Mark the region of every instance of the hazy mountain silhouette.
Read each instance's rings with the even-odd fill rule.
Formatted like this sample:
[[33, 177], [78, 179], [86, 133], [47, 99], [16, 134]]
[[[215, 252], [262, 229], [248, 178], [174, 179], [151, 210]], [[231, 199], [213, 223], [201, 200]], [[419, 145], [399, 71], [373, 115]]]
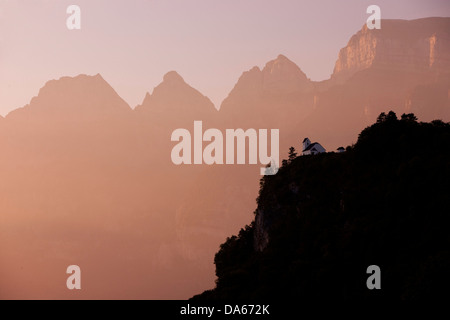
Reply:
[[154, 89], [152, 94], [147, 93], [142, 104], [134, 108], [138, 112], [148, 112], [155, 116], [166, 117], [170, 116], [171, 121], [175, 118], [183, 119], [187, 116], [188, 118], [199, 117], [210, 117], [214, 114], [216, 110], [212, 102], [198, 91], [187, 84], [181, 76], [176, 71], [172, 71], [164, 75], [163, 82]]
[[0, 119], [0, 249], [1, 255], [0, 276], [0, 297], [73, 297], [65, 288], [65, 267], [76, 262], [84, 269], [84, 280], [90, 287], [79, 294], [83, 297], [148, 298], [184, 298], [213, 286], [214, 274], [213, 256], [226, 236], [234, 233], [251, 220], [258, 189], [259, 166], [208, 166], [204, 165], [176, 166], [171, 162], [170, 152], [175, 143], [170, 142], [171, 132], [180, 127], [192, 131], [193, 120], [202, 120], [205, 128], [280, 129], [281, 158], [292, 145], [299, 151], [302, 139], [308, 135], [331, 151], [356, 141], [357, 134], [383, 110], [392, 109], [398, 113], [413, 112], [422, 120], [441, 119], [449, 121], [450, 55], [449, 18], [430, 18], [410, 21], [382, 20], [382, 30], [360, 30], [341, 51], [333, 75], [329, 80], [318, 82], [310, 81], [297, 65], [282, 55], [267, 63], [263, 69], [256, 67], [244, 72], [218, 111], [208, 98], [190, 86], [174, 71], [167, 73], [160, 84], [133, 111], [100, 75], [69, 77], [49, 81], [29, 104]]
[[96, 117], [111, 117], [117, 115], [122, 116], [127, 112], [133, 111], [128, 105], [101, 76], [102, 75], [98, 74], [94, 76], [80, 75], [76, 77], [63, 77], [58, 80], [49, 80], [39, 92], [38, 96], [33, 98], [28, 106], [15, 110], [8, 114], [7, 119], [22, 119], [26, 118], [33, 120], [41, 116], [48, 117], [64, 117], [74, 119], [84, 118], [89, 119]]
[[[268, 62], [261, 71], [257, 66], [242, 74], [237, 83], [228, 96], [221, 105], [220, 110], [221, 117], [227, 119], [233, 123], [238, 123], [247, 127], [272, 127], [277, 128], [281, 126], [291, 126], [307, 115], [312, 110], [313, 94], [312, 96], [313, 83], [306, 76], [297, 65], [284, 56], [280, 54], [276, 59]], [[295, 114], [294, 118], [290, 115]]]
[[[169, 167], [173, 168], [170, 158], [170, 153], [173, 145], [170, 141], [172, 132], [178, 128], [185, 128], [192, 131], [194, 120], [201, 120], [205, 122], [205, 125], [213, 126], [218, 113], [212, 102], [198, 91], [187, 84], [181, 76], [176, 71], [172, 71], [164, 75], [162, 83], [155, 87], [152, 94], [147, 93], [142, 103], [135, 108], [134, 112], [137, 119], [142, 137], [146, 137], [144, 143], [148, 144], [147, 149], [153, 149], [152, 155], [153, 161], [157, 158], [161, 160], [159, 166]], [[183, 171], [178, 174], [183, 174], [186, 170]]]

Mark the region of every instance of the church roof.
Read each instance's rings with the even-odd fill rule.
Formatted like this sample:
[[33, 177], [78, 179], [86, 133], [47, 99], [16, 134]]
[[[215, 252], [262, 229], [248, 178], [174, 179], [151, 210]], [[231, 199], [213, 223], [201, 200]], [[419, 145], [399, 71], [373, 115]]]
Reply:
[[302, 151], [307, 151], [312, 149], [314, 146], [319, 145], [317, 144], [319, 143], [316, 142], [312, 143], [305, 149]]

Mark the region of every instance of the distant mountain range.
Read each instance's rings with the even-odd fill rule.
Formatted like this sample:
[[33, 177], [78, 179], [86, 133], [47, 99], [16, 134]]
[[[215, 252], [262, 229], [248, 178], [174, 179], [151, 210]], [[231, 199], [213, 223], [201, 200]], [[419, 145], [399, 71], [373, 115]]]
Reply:
[[[53, 277], [75, 260], [84, 265], [90, 289], [83, 291], [84, 297], [119, 298], [184, 298], [213, 286], [214, 274], [213, 257], [223, 239], [251, 221], [258, 189], [259, 166], [174, 166], [170, 159], [170, 134], [177, 128], [192, 128], [193, 120], [202, 120], [206, 128], [280, 128], [280, 151], [284, 158], [290, 145], [300, 151], [301, 141], [307, 136], [320, 143], [329, 151], [354, 143], [360, 131], [374, 120], [381, 111], [413, 112], [423, 121], [438, 119], [450, 121], [450, 18], [428, 18], [410, 21], [382, 20], [382, 30], [368, 30], [365, 25], [340, 52], [331, 79], [319, 82], [311, 81], [294, 62], [281, 54], [262, 68], [254, 67], [244, 72], [218, 111], [209, 99], [190, 86], [174, 71], [167, 73], [162, 82], [133, 110], [100, 75], [69, 77], [49, 81], [25, 107], [13, 111], [0, 120], [0, 258], [0, 273], [9, 276], [0, 278], [0, 297], [70, 297]], [[107, 281], [115, 272], [124, 276], [111, 282], [111, 288], [95, 287], [96, 279]], [[140, 274], [143, 281], [133, 283], [127, 282], [127, 273]], [[28, 288], [29, 281], [37, 283], [35, 288]]]

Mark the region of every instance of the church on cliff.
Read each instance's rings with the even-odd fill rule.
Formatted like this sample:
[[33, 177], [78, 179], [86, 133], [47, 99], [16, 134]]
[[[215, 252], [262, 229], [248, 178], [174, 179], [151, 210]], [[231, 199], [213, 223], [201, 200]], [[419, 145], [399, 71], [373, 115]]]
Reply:
[[321, 144], [317, 142], [311, 143], [310, 139], [309, 138], [305, 138], [303, 141], [303, 148], [302, 155], [313, 155], [326, 152], [326, 150]]

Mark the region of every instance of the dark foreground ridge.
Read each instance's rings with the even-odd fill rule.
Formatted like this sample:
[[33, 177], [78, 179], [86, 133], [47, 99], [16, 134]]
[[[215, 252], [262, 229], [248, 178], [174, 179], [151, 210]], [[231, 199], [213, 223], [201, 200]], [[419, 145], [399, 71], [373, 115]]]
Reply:
[[[392, 113], [379, 115], [378, 122], [362, 131], [356, 144], [342, 153], [329, 153], [312, 156], [290, 157], [275, 176], [266, 176], [262, 179], [255, 220], [221, 245], [220, 251], [215, 255], [216, 273], [216, 288], [195, 296], [194, 300], [239, 299], [237, 300], [282, 298], [311, 299], [323, 298], [338, 299], [394, 299], [443, 298], [448, 297], [450, 261], [450, 124], [437, 120], [430, 123], [418, 123], [413, 114], [403, 115], [400, 120]], [[367, 269], [371, 264], [381, 267], [381, 290], [369, 290], [366, 284], [368, 278]]]

